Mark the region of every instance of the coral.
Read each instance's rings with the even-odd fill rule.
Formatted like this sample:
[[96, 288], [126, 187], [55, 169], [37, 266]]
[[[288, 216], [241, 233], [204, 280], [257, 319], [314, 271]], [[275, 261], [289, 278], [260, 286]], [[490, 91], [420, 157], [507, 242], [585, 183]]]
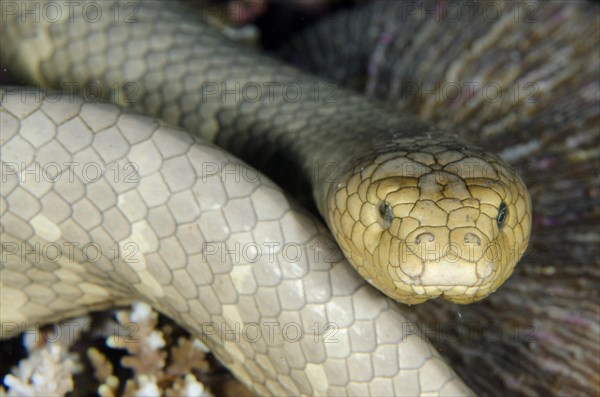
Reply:
[[[208, 350], [199, 340], [191, 340], [181, 336], [176, 345], [169, 348], [163, 331], [157, 329], [158, 317], [149, 305], [138, 301], [131, 312], [119, 311], [117, 317], [120, 328], [128, 331], [126, 335], [117, 334], [108, 336], [106, 345], [115, 349], [126, 349], [128, 354], [121, 359], [121, 365], [132, 369], [134, 376], [126, 381], [123, 393], [125, 397], [150, 396], [190, 396], [207, 397], [211, 395], [193, 373], [205, 374], [210, 370], [205, 354]], [[113, 366], [99, 350], [90, 348], [87, 353], [95, 370], [95, 376], [101, 384], [97, 392], [104, 397], [116, 396], [119, 386], [119, 380], [113, 373]]]
[[[78, 357], [68, 352], [70, 345], [79, 338], [81, 331], [89, 322], [85, 319], [67, 323], [45, 332], [36, 329], [25, 333], [22, 341], [30, 356], [20, 361], [17, 367], [13, 368], [12, 373], [5, 376], [3, 382], [8, 388], [7, 392], [1, 391], [8, 396], [25, 396], [29, 397], [38, 396], [63, 395], [73, 390], [74, 383], [72, 375], [80, 369]], [[78, 323], [78, 327], [71, 326]]]
[[[99, 386], [93, 386], [101, 397], [111, 397], [122, 395], [126, 397], [151, 396], [190, 396], [205, 397], [212, 396], [203, 383], [214, 365], [205, 358], [208, 350], [200, 340], [182, 336], [176, 337], [181, 331], [175, 332], [169, 324], [158, 329], [158, 316], [148, 304], [138, 302], [133, 304], [133, 311], [118, 311], [116, 316], [118, 324], [105, 322], [90, 328], [89, 317], [64, 322], [44, 330], [29, 331], [23, 335], [23, 343], [29, 355], [3, 379], [8, 391], [0, 387], [0, 396], [62, 396], [72, 391], [77, 380], [73, 375], [82, 372], [84, 368], [78, 353], [69, 353], [75, 343], [90, 346], [98, 341], [97, 337], [104, 338], [109, 349], [125, 349], [127, 354], [121, 358], [120, 364], [132, 370], [133, 374], [129, 380], [122, 374], [114, 374], [115, 364], [97, 347], [87, 347], [86, 354], [93, 371], [93, 375]], [[82, 333], [84, 329], [92, 332]]]

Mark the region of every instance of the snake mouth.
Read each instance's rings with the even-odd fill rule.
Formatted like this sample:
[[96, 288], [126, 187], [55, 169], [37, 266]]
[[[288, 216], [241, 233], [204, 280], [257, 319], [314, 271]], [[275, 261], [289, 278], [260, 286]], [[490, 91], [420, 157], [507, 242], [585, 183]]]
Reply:
[[435, 286], [445, 287], [449, 288], [459, 286], [473, 286], [481, 284], [482, 278], [478, 274], [476, 264], [463, 260], [453, 261], [431, 261], [421, 262], [421, 266], [422, 271], [418, 274], [413, 273], [414, 266], [409, 263], [402, 263], [399, 268], [394, 268], [396, 274], [400, 280], [408, 285]]
[[417, 267], [421, 270], [418, 274], [414, 274], [415, 265], [409, 261], [401, 263], [399, 267], [389, 266], [389, 270], [394, 272], [396, 287], [405, 291], [409, 290], [416, 295], [421, 296], [423, 300], [441, 298], [457, 303], [470, 303], [483, 298], [491, 292], [490, 287], [495, 281], [499, 264], [494, 262], [484, 261], [480, 263], [474, 263], [461, 258], [449, 260], [442, 258], [438, 260], [423, 261], [419, 260], [420, 266]]

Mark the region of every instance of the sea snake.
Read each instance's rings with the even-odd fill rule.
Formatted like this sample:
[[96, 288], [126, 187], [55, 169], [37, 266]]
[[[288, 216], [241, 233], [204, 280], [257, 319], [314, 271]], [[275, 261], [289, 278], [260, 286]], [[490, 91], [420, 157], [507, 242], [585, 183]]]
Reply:
[[[225, 147], [263, 169], [286, 165], [294, 177], [311, 185], [315, 203], [347, 258], [360, 274], [388, 296], [407, 304], [438, 297], [467, 304], [491, 294], [510, 274], [527, 246], [531, 224], [531, 205], [527, 191], [516, 173], [500, 158], [425, 123], [346, 90], [337, 90], [333, 99], [320, 89], [327, 83], [230, 43], [178, 5], [166, 10], [157, 2], [132, 3], [133, 22], [119, 19], [109, 4], [90, 2], [87, 8], [100, 10], [92, 24], [84, 11], [70, 20], [48, 4], [40, 6], [47, 16], [35, 24], [20, 16], [25, 7], [3, 8], [3, 56], [15, 61], [24, 76], [38, 85], [82, 88], [85, 99], [109, 99], [181, 127]], [[301, 315], [303, 308], [332, 324], [336, 285], [347, 286], [353, 275], [342, 281], [324, 274], [337, 266], [326, 265], [317, 284], [310, 272], [287, 274], [294, 283], [280, 285], [289, 268], [277, 268], [278, 281], [262, 275], [243, 250], [262, 253], [261, 245], [281, 234], [285, 243], [274, 250], [287, 259], [287, 245], [295, 245], [306, 256], [323, 248], [309, 238], [285, 238], [286, 233], [317, 231], [305, 215], [295, 226], [277, 225], [286, 211], [293, 211], [289, 204], [276, 215], [270, 214], [269, 200], [286, 200], [270, 182], [257, 178], [273, 192], [247, 202], [256, 190], [237, 178], [233, 188], [207, 188], [206, 181], [226, 183], [227, 166], [233, 160], [213, 161], [211, 147], [158, 122], [124, 112], [110, 105], [85, 103], [71, 94], [40, 93], [8, 88], [4, 91], [2, 153], [10, 189], [3, 189], [3, 239], [17, 248], [3, 265], [3, 299], [13, 299], [9, 311], [14, 321], [39, 321], [136, 298], [145, 300], [196, 332], [216, 315], [234, 324], [263, 321], [265, 316], [297, 315], [305, 330], [311, 325]], [[347, 321], [349, 335], [358, 332], [345, 351], [331, 354], [324, 344], [317, 359], [308, 348], [297, 365], [290, 365], [292, 352], [284, 342], [274, 354], [270, 343], [260, 347], [264, 366], [254, 352], [226, 343], [213, 348], [239, 377], [260, 393], [308, 394], [381, 392], [445, 392], [458, 385], [453, 373], [435, 364], [436, 378], [419, 374], [417, 384], [396, 379], [409, 371], [374, 371], [380, 337], [374, 330], [383, 310], [371, 311], [365, 320], [354, 307], [348, 312], [337, 307], [346, 316], [353, 312], [353, 321], [368, 321], [371, 332], [360, 332]], [[96, 274], [82, 263], [33, 263], [36, 272], [49, 272], [32, 280], [9, 266], [23, 266], [23, 246], [62, 241], [100, 244], [104, 268], [97, 265]], [[30, 189], [24, 177], [27, 166], [52, 163], [81, 163], [100, 164], [101, 179], [73, 178], [59, 193], [60, 183], [41, 183]], [[105, 190], [93, 191], [112, 168], [121, 177], [134, 175], [132, 183], [106, 181]], [[399, 310], [371, 291], [364, 304]], [[120, 255], [112, 258], [105, 251], [127, 252], [127, 243], [133, 241], [135, 265]], [[371, 362], [370, 374], [348, 364], [360, 358]], [[361, 288], [353, 287], [342, 294], [352, 307]], [[395, 338], [396, 359], [399, 363], [404, 332], [399, 330]], [[408, 367], [423, 368], [423, 360], [409, 354]], [[56, 293], [70, 293], [70, 304], [61, 299], [49, 304]], [[223, 244], [240, 238], [244, 236], [238, 252]], [[196, 279], [190, 267], [201, 266], [202, 280]], [[261, 372], [257, 382], [246, 365]], [[272, 222], [270, 231], [261, 230], [262, 221]], [[62, 270], [61, 288], [52, 288]], [[209, 255], [223, 255], [220, 262]]]

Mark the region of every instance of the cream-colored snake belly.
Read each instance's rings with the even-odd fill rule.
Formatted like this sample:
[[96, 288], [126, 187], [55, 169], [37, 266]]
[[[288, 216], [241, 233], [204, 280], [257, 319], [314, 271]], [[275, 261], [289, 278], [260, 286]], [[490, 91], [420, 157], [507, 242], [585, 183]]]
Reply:
[[[209, 322], [233, 329], [241, 324], [258, 324], [268, 336], [270, 324], [286, 330], [295, 325], [307, 337], [293, 344], [281, 333], [273, 340], [223, 342], [221, 335], [209, 335], [209, 346], [238, 377], [260, 394], [446, 394], [470, 392], [421, 337], [407, 333], [410, 328], [396, 305], [359, 279], [332, 247], [330, 236], [313, 218], [290, 203], [274, 184], [227, 154], [161, 122], [126, 112], [112, 105], [86, 103], [74, 96], [9, 88], [3, 91], [2, 117], [2, 242], [2, 324], [53, 320], [91, 309], [142, 298], [198, 335]], [[84, 18], [27, 21], [21, 8], [3, 8], [3, 56], [15, 62], [29, 80], [44, 86], [83, 87], [84, 96], [99, 96], [181, 126], [269, 169], [287, 154], [298, 178], [311, 183], [316, 204], [344, 253], [362, 276], [389, 296], [409, 304], [440, 296], [463, 304], [488, 296], [508, 277], [527, 246], [531, 223], [531, 204], [520, 178], [499, 158], [350, 92], [338, 90], [335, 100], [327, 101], [319, 80], [227, 42], [178, 5], [165, 10], [162, 4], [147, 2], [134, 5], [136, 22], [115, 21], [107, 3], [94, 3], [106, 16], [92, 23]]]

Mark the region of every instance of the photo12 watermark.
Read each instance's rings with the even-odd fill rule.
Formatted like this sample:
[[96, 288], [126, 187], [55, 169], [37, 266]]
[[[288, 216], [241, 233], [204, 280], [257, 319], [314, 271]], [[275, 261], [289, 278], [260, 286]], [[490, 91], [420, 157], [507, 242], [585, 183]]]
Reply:
[[0, 258], [3, 263], [28, 263], [39, 264], [43, 262], [50, 263], [79, 263], [84, 262], [90, 264], [97, 263], [103, 259], [108, 260], [114, 263], [123, 262], [129, 264], [134, 264], [139, 262], [138, 253], [141, 251], [139, 245], [133, 241], [114, 242], [111, 244], [101, 244], [95, 241], [84, 243], [73, 241], [47, 242], [40, 242], [38, 241], [30, 243], [10, 241], [4, 241], [0, 243]]
[[472, 23], [476, 20], [481, 20], [487, 23], [494, 23], [498, 22], [503, 18], [508, 18], [515, 23], [535, 23], [539, 22], [539, 10], [540, 6], [538, 2], [531, 0], [527, 1], [511, 2], [502, 0], [490, 1], [483, 1], [471, 0], [451, 2], [441, 1], [431, 1], [420, 0], [408, 2], [399, 2], [399, 11], [395, 18], [400, 22], [405, 23], [410, 20], [422, 21], [427, 20], [432, 20], [438, 23], [461, 24]]
[[110, 181], [115, 184], [119, 183], [130, 184], [137, 184], [140, 182], [139, 167], [135, 162], [113, 162], [109, 164], [103, 164], [91, 161], [83, 163], [74, 161], [64, 162], [40, 162], [36, 161], [31, 163], [19, 162], [0, 162], [2, 183], [8, 183], [10, 178], [17, 178], [20, 183], [57, 183], [61, 181], [71, 183], [78, 181], [88, 184], [92, 184], [102, 180]]
[[82, 82], [72, 81], [64, 81], [59, 83], [55, 82], [49, 82], [42, 85], [31, 84], [29, 81], [26, 85], [0, 85], [3, 97], [16, 97], [22, 103], [40, 103], [43, 101], [51, 103], [64, 102], [74, 103], [83, 100], [90, 103], [107, 102], [117, 103], [126, 106], [140, 102], [142, 93], [142, 88], [139, 83], [133, 82], [122, 82], [102, 83], [95, 81]]
[[204, 262], [217, 265], [225, 263], [238, 264], [250, 264], [259, 262], [264, 263], [279, 263], [280, 260], [286, 263], [299, 263], [308, 261], [314, 264], [327, 264], [336, 263], [342, 261], [344, 257], [337, 244], [333, 240], [323, 242], [317, 241], [307, 244], [302, 244], [295, 242], [266, 241], [260, 242], [202, 242], [202, 258]]
[[259, 102], [268, 103], [275, 103], [280, 102], [287, 103], [308, 102], [326, 104], [336, 103], [340, 100], [337, 95], [338, 86], [334, 83], [318, 81], [308, 82], [298, 82], [292, 80], [288, 81], [203, 81], [201, 85], [202, 102], [216, 101], [224, 104], [255, 103]]
[[70, 1], [66, 0], [46, 1], [35, 1], [23, 0], [21, 1], [3, 1], [0, 3], [2, 18], [2, 23], [6, 23], [9, 19], [16, 18], [18, 22], [23, 23], [48, 23], [52, 24], [65, 23], [70, 23], [80, 18], [91, 24], [106, 21], [114, 23], [138, 23], [139, 4], [132, 1]]

